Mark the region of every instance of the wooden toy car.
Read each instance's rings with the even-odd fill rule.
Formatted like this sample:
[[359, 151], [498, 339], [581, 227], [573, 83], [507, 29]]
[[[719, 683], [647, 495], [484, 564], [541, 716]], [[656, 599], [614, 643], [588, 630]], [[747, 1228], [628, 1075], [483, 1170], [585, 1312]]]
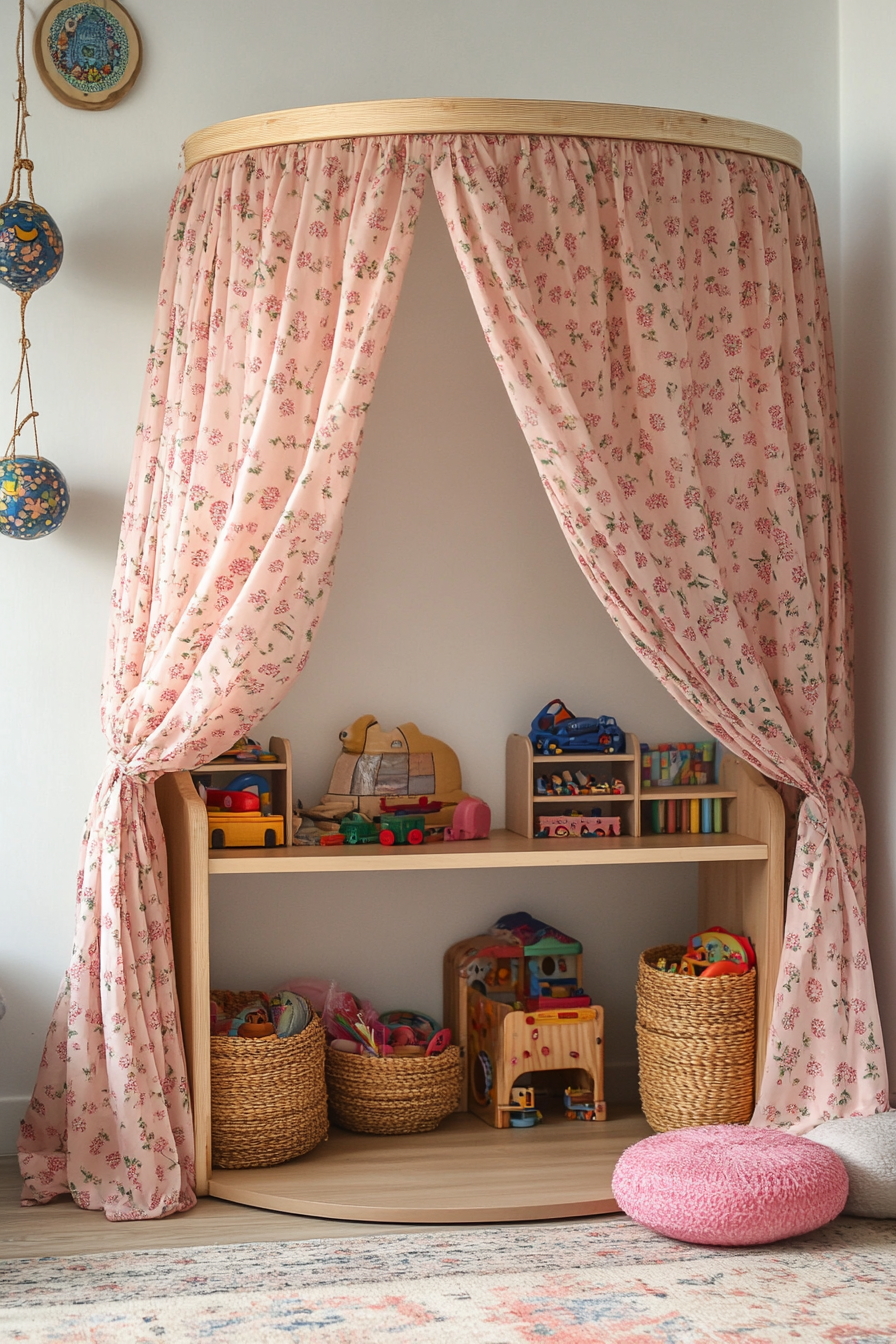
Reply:
[[263, 816], [258, 813], [234, 813], [221, 811], [208, 811], [209, 845], [212, 849], [243, 847], [273, 847], [284, 844], [284, 820], [282, 815]]

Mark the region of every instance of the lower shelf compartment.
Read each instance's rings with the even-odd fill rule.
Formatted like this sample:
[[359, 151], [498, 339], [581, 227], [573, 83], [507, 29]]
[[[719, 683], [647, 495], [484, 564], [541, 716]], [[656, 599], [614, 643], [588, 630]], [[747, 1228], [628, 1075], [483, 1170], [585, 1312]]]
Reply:
[[453, 1114], [432, 1133], [390, 1137], [354, 1134], [332, 1127], [328, 1141], [303, 1158], [274, 1168], [239, 1170], [212, 1169], [208, 1194], [235, 1203], [308, 1216], [365, 1222], [422, 1223], [495, 1223], [584, 1216], [618, 1211], [610, 1186], [615, 1163], [625, 1149], [653, 1132], [639, 1110], [614, 1107], [607, 1122], [581, 1123], [550, 1117], [534, 1129], [495, 1130], [467, 1113]]

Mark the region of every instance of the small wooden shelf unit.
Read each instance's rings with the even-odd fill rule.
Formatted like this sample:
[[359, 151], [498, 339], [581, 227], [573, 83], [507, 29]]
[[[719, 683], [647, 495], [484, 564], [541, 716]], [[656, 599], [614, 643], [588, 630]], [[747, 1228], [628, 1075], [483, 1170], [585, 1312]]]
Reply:
[[[587, 813], [596, 805], [604, 816], [619, 816], [622, 836], [641, 837], [644, 833], [642, 805], [683, 799], [700, 800], [705, 798], [734, 799], [737, 791], [723, 784], [660, 786], [644, 791], [641, 786], [641, 757], [639, 740], [630, 734], [625, 735], [625, 753], [564, 753], [560, 755], [535, 755], [529, 736], [513, 734], [506, 741], [506, 822], [509, 830], [530, 839], [537, 833], [537, 815], [576, 811]], [[537, 794], [534, 781], [540, 776], [549, 776], [569, 768], [574, 773], [581, 768], [601, 782], [620, 778], [627, 788], [623, 794], [582, 794], [566, 796]], [[705, 842], [710, 836], [704, 833], [691, 837]], [[604, 839], [587, 843], [607, 844]], [[674, 840], [676, 833], [672, 832], [667, 838]], [[682, 839], [689, 833], [678, 832]], [[666, 837], [654, 836], [659, 841]]]
[[291, 850], [293, 834], [292, 816], [293, 802], [293, 790], [291, 745], [288, 739], [272, 736], [269, 742], [268, 753], [277, 756], [277, 762], [216, 761], [192, 771], [192, 778], [208, 778], [214, 788], [228, 788], [232, 781], [246, 773], [269, 778], [273, 814], [284, 817], [284, 844], [276, 848]]
[[728, 834], [629, 835], [599, 840], [535, 840], [503, 829], [483, 841], [386, 848], [376, 846], [208, 851], [207, 814], [188, 773], [167, 774], [155, 783], [168, 849], [170, 900], [178, 995], [189, 1072], [195, 1131], [197, 1192], [254, 1206], [314, 1216], [382, 1222], [480, 1222], [563, 1217], [615, 1210], [610, 1183], [614, 1162], [625, 1148], [649, 1132], [643, 1117], [611, 1111], [601, 1125], [546, 1124], [533, 1131], [495, 1130], [471, 1115], [454, 1115], [432, 1134], [388, 1138], [333, 1132], [330, 1141], [305, 1157], [279, 1167], [236, 1172], [212, 1170], [209, 1017], [209, 877], [215, 873], [296, 874], [300, 895], [302, 873], [410, 871], [680, 863], [699, 863], [698, 920], [702, 927], [718, 924], [751, 936], [758, 956], [757, 1077], [761, 1074], [784, 928], [784, 815], [780, 795], [751, 767], [729, 756], [723, 760], [720, 788], [729, 798]]

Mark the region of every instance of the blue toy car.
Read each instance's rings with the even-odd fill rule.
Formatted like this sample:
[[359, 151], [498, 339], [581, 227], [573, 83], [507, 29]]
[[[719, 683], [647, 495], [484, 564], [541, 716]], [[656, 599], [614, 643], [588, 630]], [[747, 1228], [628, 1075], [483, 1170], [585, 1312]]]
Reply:
[[625, 739], [614, 718], [606, 716], [595, 718], [576, 718], [560, 700], [554, 700], [544, 707], [532, 722], [529, 736], [536, 751], [542, 754], [562, 754], [566, 752], [587, 752], [605, 754], [619, 754], [625, 751]]

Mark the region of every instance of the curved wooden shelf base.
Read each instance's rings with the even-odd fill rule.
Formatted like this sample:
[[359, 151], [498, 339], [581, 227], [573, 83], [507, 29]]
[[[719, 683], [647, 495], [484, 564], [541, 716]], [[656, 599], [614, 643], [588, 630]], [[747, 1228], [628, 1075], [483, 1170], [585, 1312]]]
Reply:
[[800, 142], [786, 133], [757, 124], [681, 110], [583, 102], [518, 99], [424, 98], [349, 103], [290, 109], [222, 122], [192, 133], [184, 143], [185, 168], [220, 155], [283, 144], [370, 135], [452, 133], [471, 132], [587, 136], [687, 144], [753, 154], [801, 168], [802, 150]]
[[532, 1130], [496, 1130], [468, 1113], [453, 1114], [433, 1133], [392, 1137], [357, 1135], [332, 1127], [328, 1141], [300, 1160], [272, 1168], [236, 1171], [212, 1169], [208, 1194], [232, 1202], [283, 1212], [348, 1221], [425, 1224], [510, 1222], [584, 1216], [619, 1211], [610, 1186], [615, 1163], [625, 1149], [653, 1132], [640, 1112], [616, 1108], [615, 1117], [599, 1123], [573, 1123], [554, 1116]]

